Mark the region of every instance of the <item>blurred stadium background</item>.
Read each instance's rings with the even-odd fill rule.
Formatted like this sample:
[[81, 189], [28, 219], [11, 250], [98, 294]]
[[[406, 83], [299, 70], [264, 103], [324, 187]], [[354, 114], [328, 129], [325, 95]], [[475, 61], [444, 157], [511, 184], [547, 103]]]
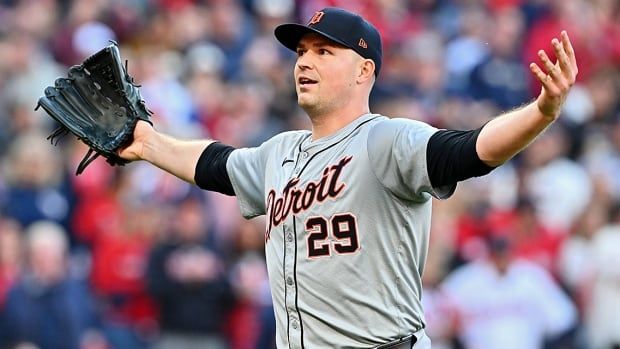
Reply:
[[273, 39], [273, 26], [286, 21], [304, 21], [324, 6], [341, 6], [360, 13], [375, 23], [384, 36], [385, 63], [371, 99], [373, 112], [418, 119], [443, 128], [466, 129], [478, 127], [494, 115], [528, 102], [540, 91], [526, 67], [561, 29], [569, 30], [581, 68], [560, 120], [522, 154], [488, 176], [463, 182], [452, 199], [435, 203], [430, 254], [424, 279], [427, 328], [436, 349], [565, 348], [620, 349], [620, 0], [317, 0], [0, 0], [0, 348], [61, 349], [273, 348], [274, 324], [263, 252], [263, 220], [243, 221], [233, 198], [199, 191], [141, 162], [114, 169], [98, 159], [79, 177], [72, 175], [86, 147], [68, 137], [55, 148], [44, 139], [54, 127], [45, 113], [32, 111], [45, 86], [112, 39], [121, 43], [121, 52], [155, 116], [155, 127], [180, 138], [211, 137], [238, 147], [257, 145], [279, 131], [310, 127], [295, 101], [292, 73], [294, 56]]

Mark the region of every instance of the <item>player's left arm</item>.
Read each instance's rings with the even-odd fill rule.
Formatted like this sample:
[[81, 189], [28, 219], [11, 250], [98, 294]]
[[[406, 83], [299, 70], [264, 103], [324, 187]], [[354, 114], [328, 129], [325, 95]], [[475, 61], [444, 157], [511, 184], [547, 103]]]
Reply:
[[523, 107], [499, 116], [488, 123], [482, 128], [476, 143], [476, 151], [483, 162], [490, 166], [499, 166], [511, 158], [528, 145], [542, 132], [559, 117], [563, 105], [569, 91], [575, 82], [578, 70], [575, 54], [567, 32], [562, 30], [560, 40], [555, 38], [551, 41], [557, 60], [554, 65], [544, 50], [540, 50], [538, 54], [542, 63], [542, 69], [537, 63], [531, 63], [529, 67], [532, 73], [542, 84], [541, 93], [535, 101]]

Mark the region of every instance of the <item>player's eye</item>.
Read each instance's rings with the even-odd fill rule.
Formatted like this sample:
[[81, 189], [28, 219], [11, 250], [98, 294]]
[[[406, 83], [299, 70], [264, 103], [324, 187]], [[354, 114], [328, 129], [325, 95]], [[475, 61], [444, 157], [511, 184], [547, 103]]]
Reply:
[[320, 49], [319, 50], [319, 55], [327, 55], [332, 53], [329, 50], [322, 48]]
[[301, 49], [297, 49], [296, 52], [298, 57], [302, 56], [304, 54], [305, 50]]

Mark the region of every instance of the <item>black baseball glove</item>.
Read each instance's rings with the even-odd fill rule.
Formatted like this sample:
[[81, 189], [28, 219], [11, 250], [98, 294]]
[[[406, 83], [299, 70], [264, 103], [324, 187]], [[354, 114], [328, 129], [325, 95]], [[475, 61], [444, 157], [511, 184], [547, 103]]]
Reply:
[[55, 80], [54, 86], [48, 86], [45, 90], [45, 95], [39, 99], [35, 110], [41, 107], [61, 125], [47, 138], [56, 145], [60, 137], [71, 132], [91, 148], [77, 167], [77, 176], [96, 158], [101, 155], [112, 165], [123, 165], [128, 162], [117, 155], [117, 150], [133, 142], [133, 131], [138, 120], [144, 120], [152, 124], [150, 120], [151, 113], [147, 108], [132, 77], [127, 72], [127, 61], [123, 67], [117, 43], [114, 42], [86, 59], [82, 64], [71, 67], [66, 78], [62, 77]]

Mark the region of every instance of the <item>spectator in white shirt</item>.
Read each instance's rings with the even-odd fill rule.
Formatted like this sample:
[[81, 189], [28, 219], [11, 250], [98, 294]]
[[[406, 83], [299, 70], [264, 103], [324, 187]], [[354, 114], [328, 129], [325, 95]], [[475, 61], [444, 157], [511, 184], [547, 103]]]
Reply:
[[[617, 250], [620, 245], [620, 203], [612, 206], [609, 214], [604, 225], [595, 229], [583, 229], [581, 236], [577, 234], [566, 241], [562, 249], [560, 257], [560, 264], [561, 276], [573, 291], [578, 295], [583, 307], [584, 317], [588, 342], [592, 349], [603, 349], [620, 348], [620, 267], [620, 255]], [[588, 220], [601, 220], [600, 211], [594, 206]]]
[[577, 311], [570, 299], [560, 288], [544, 268], [527, 261], [514, 259], [511, 252], [509, 239], [504, 236], [494, 236], [488, 240], [488, 256], [458, 268], [445, 279], [441, 286], [442, 292], [446, 295], [448, 304], [454, 307], [455, 318], [453, 322], [457, 335], [466, 349], [542, 349], [547, 341], [561, 337], [575, 327], [577, 320]]

